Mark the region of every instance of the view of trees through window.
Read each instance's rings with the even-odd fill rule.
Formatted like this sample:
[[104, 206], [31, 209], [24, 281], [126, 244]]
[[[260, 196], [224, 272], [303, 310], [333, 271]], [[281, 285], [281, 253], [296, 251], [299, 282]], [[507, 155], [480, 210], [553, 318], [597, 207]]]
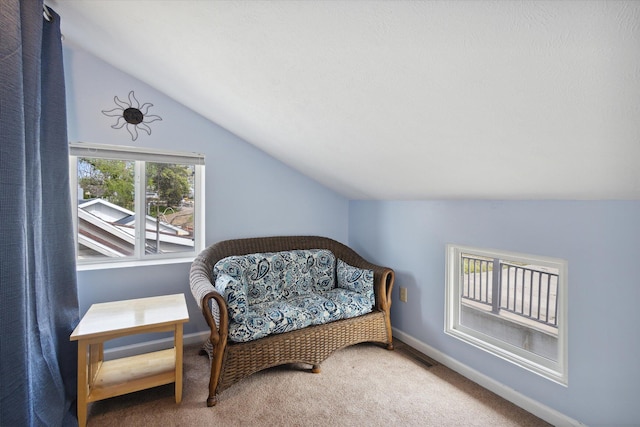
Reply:
[[83, 199], [90, 199], [101, 198], [121, 207], [133, 211], [134, 209], [134, 180], [135, 174], [133, 161], [128, 161], [94, 158], [78, 158], [78, 184], [83, 192]]
[[[145, 254], [193, 251], [194, 245], [195, 165], [132, 160], [122, 160], [86, 157], [77, 157], [78, 209], [78, 258], [124, 257], [135, 255], [136, 235], [135, 226], [137, 217], [144, 217]], [[136, 198], [142, 187], [136, 185], [136, 166], [139, 162], [144, 173], [140, 178], [145, 180], [144, 211], [141, 216], [136, 210]]]

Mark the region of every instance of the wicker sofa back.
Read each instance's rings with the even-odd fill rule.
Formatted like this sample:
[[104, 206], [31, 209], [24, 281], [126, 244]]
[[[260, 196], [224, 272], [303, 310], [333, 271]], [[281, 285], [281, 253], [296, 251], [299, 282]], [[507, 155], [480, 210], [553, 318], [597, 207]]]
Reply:
[[[389, 349], [393, 349], [390, 319], [391, 293], [394, 281], [394, 273], [391, 269], [375, 265], [365, 260], [349, 247], [329, 238], [316, 236], [281, 236], [230, 240], [216, 243], [202, 251], [192, 264], [190, 274], [190, 288], [212, 332], [202, 348], [211, 358], [211, 373], [207, 406], [214, 406], [217, 402], [219, 393], [247, 376], [266, 368], [289, 363], [305, 363], [312, 366], [312, 372], [320, 373], [320, 364], [336, 350], [351, 345], [363, 342], [376, 342], [384, 344]], [[370, 313], [262, 337], [245, 342], [235, 342], [228, 337], [231, 321], [225, 297], [215, 287], [214, 267], [218, 261], [231, 256], [298, 250], [311, 250], [328, 249], [335, 257], [351, 266], [372, 271], [375, 303]]]

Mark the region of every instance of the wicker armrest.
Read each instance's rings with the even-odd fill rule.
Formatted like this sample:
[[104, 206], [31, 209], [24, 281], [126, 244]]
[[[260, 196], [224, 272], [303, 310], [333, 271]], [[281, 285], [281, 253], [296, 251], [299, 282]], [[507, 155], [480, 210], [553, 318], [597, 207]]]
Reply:
[[390, 309], [392, 301], [392, 292], [394, 281], [394, 272], [391, 268], [380, 268], [374, 269], [374, 285], [375, 299], [376, 303], [375, 308], [390, 314]]
[[228, 327], [228, 316], [226, 303], [222, 295], [218, 293], [213, 284], [212, 267], [213, 269], [212, 260], [208, 255], [207, 248], [193, 261], [190, 271], [189, 281], [192, 294], [203, 314], [211, 330], [211, 342], [215, 344], [219, 342], [222, 336], [226, 339]]

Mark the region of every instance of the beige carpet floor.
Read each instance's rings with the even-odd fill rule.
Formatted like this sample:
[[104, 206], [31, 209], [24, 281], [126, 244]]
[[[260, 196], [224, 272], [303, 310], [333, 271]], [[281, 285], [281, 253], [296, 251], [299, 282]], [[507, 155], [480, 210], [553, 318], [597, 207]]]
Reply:
[[363, 344], [339, 350], [323, 363], [321, 374], [312, 374], [305, 365], [291, 365], [273, 368], [253, 375], [223, 392], [217, 405], [210, 408], [205, 405], [208, 394], [209, 364], [207, 357], [198, 355], [198, 346], [187, 346], [184, 350], [184, 373], [183, 400], [180, 405], [175, 405], [173, 384], [92, 403], [89, 409], [88, 426], [358, 426], [549, 426], [549, 424], [445, 367], [435, 363], [431, 367], [401, 344], [393, 352], [372, 344]]

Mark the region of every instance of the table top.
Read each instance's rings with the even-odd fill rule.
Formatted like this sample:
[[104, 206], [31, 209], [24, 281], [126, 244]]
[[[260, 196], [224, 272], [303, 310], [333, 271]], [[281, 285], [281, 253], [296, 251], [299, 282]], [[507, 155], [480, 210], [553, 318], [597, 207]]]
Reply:
[[111, 333], [122, 332], [148, 326], [161, 326], [188, 322], [189, 317], [184, 294], [176, 294], [152, 297], [93, 304], [81, 320], [71, 335], [69, 340], [85, 339]]

